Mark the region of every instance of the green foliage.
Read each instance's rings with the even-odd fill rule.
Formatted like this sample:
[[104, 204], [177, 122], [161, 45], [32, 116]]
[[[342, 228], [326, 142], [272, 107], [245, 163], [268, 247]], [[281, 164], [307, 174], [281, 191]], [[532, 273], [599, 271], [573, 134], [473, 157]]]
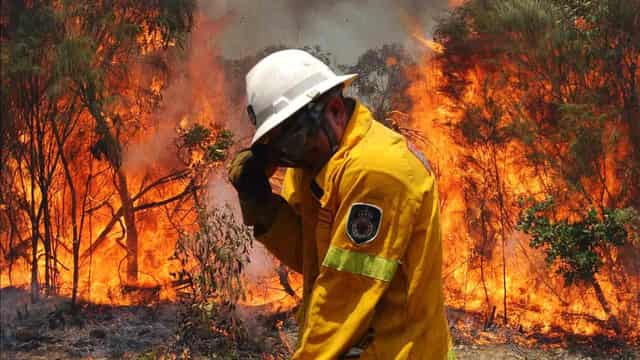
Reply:
[[178, 147], [185, 161], [190, 163], [191, 154], [196, 151], [204, 152], [203, 161], [204, 165], [206, 165], [222, 161], [226, 158], [229, 148], [233, 145], [234, 141], [232, 132], [224, 128], [215, 130], [200, 124], [196, 124], [191, 127], [186, 129], [179, 129]]
[[[582, 179], [591, 177], [600, 172], [599, 167], [608, 148], [604, 138], [605, 128], [605, 123], [607, 114], [596, 114], [593, 106], [584, 104], [574, 104], [566, 103], [558, 106], [558, 111], [560, 119], [560, 124], [558, 124], [559, 133], [556, 135], [558, 143], [565, 142], [568, 144], [564, 173], [569, 184], [573, 187], [581, 187]], [[560, 139], [562, 137], [564, 141]]]
[[[125, 96], [124, 89], [135, 90], [136, 86], [129, 82], [131, 74], [130, 67], [136, 62], [150, 58], [153, 51], [165, 49], [173, 44], [181, 44], [185, 34], [190, 31], [195, 4], [194, 0], [162, 0], [151, 3], [124, 1], [20, 1], [2, 2], [3, 19], [0, 51], [2, 96], [6, 96], [7, 114], [23, 122], [34, 120], [43, 124], [60, 119], [75, 119], [88, 110], [96, 122], [94, 127], [98, 137], [94, 150], [108, 144], [111, 149], [120, 149], [126, 140], [116, 138], [125, 131], [138, 128], [133, 120], [117, 112], [114, 105]], [[94, 154], [103, 155], [116, 167], [122, 163], [122, 151], [94, 151]], [[150, 99], [136, 95], [139, 106]]]
[[207, 353], [218, 352], [221, 346], [230, 347], [237, 346], [237, 340], [246, 338], [246, 332], [235, 311], [238, 301], [244, 298], [244, 289], [242, 279], [242, 272], [249, 259], [248, 252], [252, 244], [252, 236], [249, 228], [237, 222], [230, 208], [227, 206], [211, 210], [199, 209], [197, 223], [199, 229], [194, 233], [183, 233], [178, 240], [172, 260], [178, 261], [181, 270], [172, 274], [177, 284], [182, 284], [180, 296], [183, 300], [183, 306], [178, 333], [180, 342], [194, 346]]
[[39, 4], [32, 7], [29, 12], [16, 12], [12, 22], [5, 29], [11, 32], [3, 34], [2, 49], [3, 53], [2, 60], [3, 75], [7, 75], [13, 78], [16, 76], [25, 76], [42, 74], [46, 69], [42, 66], [43, 56], [49, 55], [48, 42], [57, 41], [56, 36], [60, 25], [51, 6], [46, 4]]
[[193, 147], [198, 146], [202, 143], [209, 140], [211, 135], [211, 130], [200, 124], [195, 124], [195, 125], [181, 134], [180, 137], [184, 146], [189, 147]]
[[557, 221], [552, 221], [552, 215], [555, 211], [555, 203], [551, 197], [544, 201], [535, 203], [524, 211], [520, 218], [518, 228], [531, 236], [530, 247], [543, 249], [546, 255], [546, 262], [557, 267], [557, 273], [563, 276], [567, 286], [577, 283], [584, 283], [593, 284], [595, 280], [595, 275], [602, 266], [601, 254], [608, 246], [621, 247], [629, 240], [629, 234], [627, 228], [633, 218], [637, 216], [633, 209], [604, 209], [601, 215], [593, 208], [580, 215], [580, 219], [576, 221], [571, 221], [564, 219]]
[[230, 131], [223, 129], [217, 134], [215, 142], [207, 147], [206, 158], [210, 161], [221, 161], [225, 159], [227, 155], [228, 150], [233, 144], [233, 135]]

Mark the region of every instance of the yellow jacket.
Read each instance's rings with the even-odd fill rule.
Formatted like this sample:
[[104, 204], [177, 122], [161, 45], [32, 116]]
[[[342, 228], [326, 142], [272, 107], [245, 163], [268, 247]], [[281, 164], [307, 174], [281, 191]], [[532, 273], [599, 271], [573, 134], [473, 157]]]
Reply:
[[292, 359], [338, 359], [357, 344], [365, 348], [360, 359], [454, 359], [445, 314], [441, 274], [442, 254], [436, 181], [426, 160], [409, 146], [403, 137], [376, 122], [367, 108], [358, 103], [348, 124], [338, 150], [314, 179], [300, 169], [288, 169], [284, 181], [282, 194], [289, 206], [281, 206], [273, 226], [258, 239], [286, 265], [303, 274], [303, 299], [299, 314], [300, 333], [298, 347]]

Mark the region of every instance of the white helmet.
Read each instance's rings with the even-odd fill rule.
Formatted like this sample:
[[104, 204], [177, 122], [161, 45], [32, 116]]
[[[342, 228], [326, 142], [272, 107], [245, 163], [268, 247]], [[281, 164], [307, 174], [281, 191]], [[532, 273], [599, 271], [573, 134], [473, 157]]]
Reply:
[[266, 134], [307, 104], [320, 95], [342, 83], [347, 87], [358, 74], [338, 76], [325, 64], [310, 54], [302, 50], [290, 49], [276, 52], [264, 58], [250, 70], [246, 76], [246, 83], [248, 107], [249, 114], [257, 129], [251, 143], [253, 145]]

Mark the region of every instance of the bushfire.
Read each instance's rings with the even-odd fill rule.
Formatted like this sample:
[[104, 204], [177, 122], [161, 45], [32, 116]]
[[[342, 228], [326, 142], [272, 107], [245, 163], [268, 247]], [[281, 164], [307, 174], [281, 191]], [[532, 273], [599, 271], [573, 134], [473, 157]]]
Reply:
[[[23, 287], [37, 294], [72, 296], [74, 283], [80, 300], [100, 304], [130, 304], [152, 300], [177, 301], [174, 274], [181, 265], [170, 259], [181, 234], [195, 231], [196, 208], [235, 200], [225, 182], [224, 160], [227, 152], [243, 145], [249, 124], [233, 92], [244, 79], [224, 64], [209, 37], [221, 31], [229, 19], [210, 21], [196, 15], [185, 58], [175, 55], [177, 41], [151, 25], [136, 38], [143, 61], [123, 57], [112, 41], [105, 40], [102, 48], [86, 47], [95, 53], [86, 66], [110, 65], [103, 81], [117, 97], [92, 98], [84, 80], [70, 81], [75, 90], [38, 101], [32, 108], [45, 109], [51, 114], [16, 117], [13, 146], [2, 158], [3, 196], [0, 200], [1, 225], [0, 287]], [[596, 286], [569, 286], [546, 264], [544, 251], [529, 246], [530, 238], [516, 227], [518, 199], [543, 192], [554, 179], [539, 173], [538, 163], [524, 156], [519, 144], [492, 145], [460, 142], [451, 130], [469, 115], [443, 93], [446, 45], [420, 35], [420, 31], [411, 28], [406, 35], [425, 48], [417, 62], [402, 69], [409, 83], [406, 95], [412, 107], [396, 121], [420, 135], [418, 143], [438, 173], [443, 224], [445, 296], [451, 310], [483, 314], [488, 324], [501, 323], [529, 332], [547, 333], [561, 331], [584, 335], [600, 334], [633, 338], [640, 336], [640, 274], [620, 272], [616, 263], [623, 256], [613, 249], [596, 277]], [[264, 307], [264, 311], [293, 308], [298, 304], [302, 278], [271, 259], [259, 258], [269, 270], [259, 281], [246, 276], [247, 297], [240, 303], [245, 306]], [[480, 66], [467, 73], [461, 99], [468, 104], [486, 104], [487, 75]], [[221, 137], [229, 128], [234, 135], [235, 148], [220, 146]], [[517, 101], [515, 92], [496, 94], [494, 101]], [[613, 169], [601, 169], [610, 186], [617, 186]], [[464, 321], [452, 311], [450, 325], [464, 327]], [[516, 63], [500, 63], [496, 67], [517, 67]], [[70, 119], [59, 122], [46, 120], [66, 116]], [[615, 154], [605, 161], [613, 164]], [[90, 107], [99, 102], [103, 108]], [[153, 60], [164, 64], [154, 67]]]

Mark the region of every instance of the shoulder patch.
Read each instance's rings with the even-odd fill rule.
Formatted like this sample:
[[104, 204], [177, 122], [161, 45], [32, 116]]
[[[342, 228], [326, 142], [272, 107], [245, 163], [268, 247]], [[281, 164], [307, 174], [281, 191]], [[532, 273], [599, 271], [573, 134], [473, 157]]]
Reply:
[[349, 237], [355, 244], [360, 245], [373, 241], [379, 232], [382, 218], [382, 209], [374, 205], [366, 203], [353, 203], [351, 206], [346, 226], [346, 232]]

